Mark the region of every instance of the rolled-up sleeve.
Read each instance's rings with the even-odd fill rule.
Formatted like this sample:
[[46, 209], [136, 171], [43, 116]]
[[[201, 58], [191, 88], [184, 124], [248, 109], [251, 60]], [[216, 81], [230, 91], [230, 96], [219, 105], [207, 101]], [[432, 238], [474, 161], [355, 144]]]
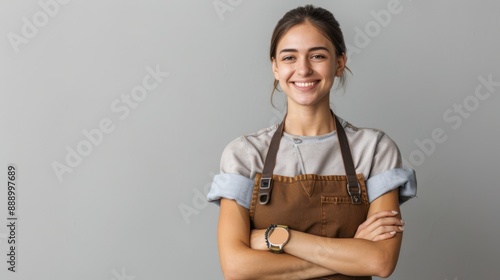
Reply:
[[414, 169], [406, 168], [395, 168], [383, 172], [376, 175], [368, 179], [366, 183], [368, 196], [370, 203], [377, 198], [386, 193], [395, 189], [399, 188], [399, 203], [402, 204], [412, 198], [416, 197], [417, 189], [417, 185], [415, 173]]
[[207, 200], [220, 206], [220, 199], [223, 198], [235, 200], [240, 205], [248, 209], [250, 208], [254, 183], [251, 175], [253, 167], [250, 159], [248, 142], [245, 137], [238, 137], [229, 143], [224, 150], [221, 158], [220, 173], [214, 176], [210, 191], [207, 195]]
[[252, 198], [253, 186], [254, 182], [250, 179], [241, 175], [237, 174], [230, 174], [224, 173], [222, 174], [215, 175], [212, 184], [210, 191], [207, 196], [208, 202], [213, 202], [219, 205], [221, 198], [233, 199], [240, 205], [249, 210]]

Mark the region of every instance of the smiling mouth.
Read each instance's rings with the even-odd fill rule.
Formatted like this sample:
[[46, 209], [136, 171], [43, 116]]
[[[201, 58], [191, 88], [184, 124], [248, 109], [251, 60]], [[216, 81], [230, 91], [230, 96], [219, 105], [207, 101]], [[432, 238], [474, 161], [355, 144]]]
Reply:
[[317, 81], [313, 81], [311, 82], [293, 82], [294, 84], [295, 85], [300, 88], [305, 88], [313, 86], [319, 82]]

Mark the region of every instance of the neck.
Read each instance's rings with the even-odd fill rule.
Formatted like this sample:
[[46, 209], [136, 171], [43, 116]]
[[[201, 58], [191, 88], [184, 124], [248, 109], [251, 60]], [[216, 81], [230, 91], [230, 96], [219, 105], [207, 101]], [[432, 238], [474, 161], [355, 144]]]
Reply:
[[333, 131], [335, 127], [328, 103], [325, 104], [317, 107], [301, 106], [294, 106], [288, 107], [285, 123], [285, 130], [288, 134], [307, 136], [312, 136], [323, 135]]

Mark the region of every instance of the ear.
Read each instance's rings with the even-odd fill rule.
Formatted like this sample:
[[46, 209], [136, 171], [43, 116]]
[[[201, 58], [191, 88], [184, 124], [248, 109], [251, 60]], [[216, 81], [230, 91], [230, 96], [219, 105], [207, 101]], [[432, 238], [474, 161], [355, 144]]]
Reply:
[[277, 61], [276, 63], [276, 58], [273, 57], [272, 60], [272, 69], [274, 76], [275, 79], [278, 80], [279, 80], [278, 70]]
[[337, 58], [337, 68], [335, 76], [340, 77], [343, 73], [345, 69], [347, 60], [347, 57], [345, 53], [341, 53], [343, 54]]

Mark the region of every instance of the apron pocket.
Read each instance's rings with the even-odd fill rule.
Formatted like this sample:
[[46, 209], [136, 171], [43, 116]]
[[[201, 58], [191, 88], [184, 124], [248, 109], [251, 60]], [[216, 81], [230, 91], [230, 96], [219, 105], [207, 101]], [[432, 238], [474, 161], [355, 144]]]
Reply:
[[363, 201], [361, 204], [352, 204], [351, 198], [348, 196], [321, 196], [321, 212], [322, 230], [321, 235], [326, 237], [349, 238], [353, 238], [359, 225], [365, 221], [368, 213], [369, 204]]

